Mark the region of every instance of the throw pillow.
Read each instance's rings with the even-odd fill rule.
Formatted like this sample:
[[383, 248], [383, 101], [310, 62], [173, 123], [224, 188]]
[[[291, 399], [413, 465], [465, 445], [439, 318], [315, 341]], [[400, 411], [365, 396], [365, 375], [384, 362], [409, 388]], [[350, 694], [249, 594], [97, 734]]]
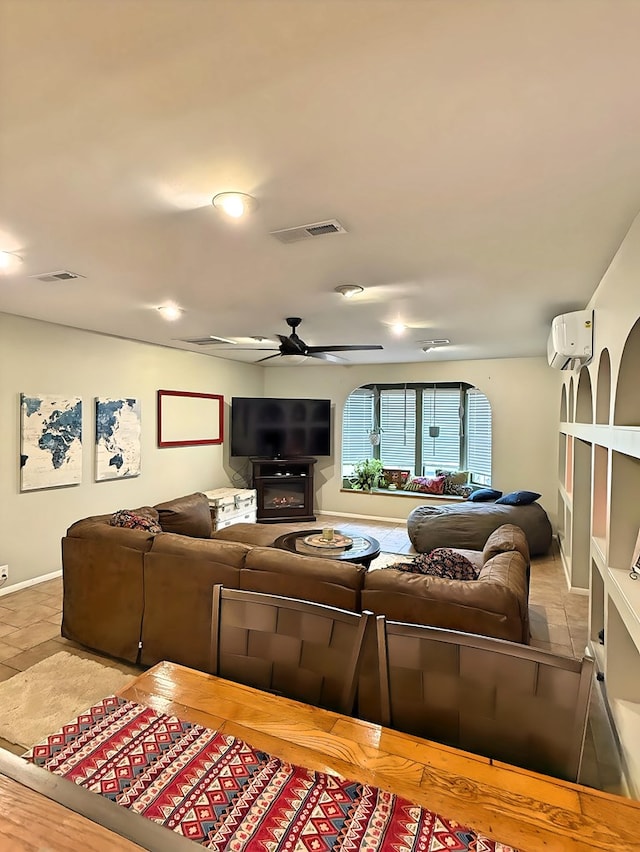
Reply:
[[435, 494], [443, 494], [443, 492], [446, 476], [432, 477], [414, 477], [404, 486], [404, 490]]
[[198, 538], [210, 538], [212, 530], [211, 514], [207, 497], [203, 493], [198, 492], [159, 504], [154, 507], [158, 512], [160, 525], [163, 531]]
[[528, 505], [536, 501], [542, 494], [530, 491], [523, 490], [509, 493], [496, 500], [496, 503], [510, 505]]
[[122, 509], [115, 512], [109, 520], [110, 525], [114, 526], [146, 531], [150, 533], [155, 534], [162, 532], [162, 528], [158, 522], [152, 518], [144, 514], [131, 510]]
[[386, 569], [392, 569], [405, 571], [411, 573], [416, 573], [414, 570], [414, 562], [397, 562], [383, 567]]
[[453, 496], [457, 496], [467, 498], [473, 493], [473, 487], [468, 485], [458, 484], [454, 484], [450, 486], [448, 492], [446, 489], [446, 483], [445, 485], [445, 490], [443, 493], [449, 494]]
[[501, 497], [503, 492], [490, 488], [482, 488], [474, 491], [469, 495], [468, 500], [474, 502], [480, 502], [492, 500], [496, 500]]
[[435, 471], [436, 476], [445, 475], [450, 481], [450, 485], [458, 485], [467, 484], [469, 473], [468, 471], [437, 469]]
[[413, 573], [417, 573], [455, 580], [477, 580], [478, 573], [472, 563], [463, 555], [449, 548], [438, 548], [429, 553], [417, 555], [412, 565], [407, 569]]

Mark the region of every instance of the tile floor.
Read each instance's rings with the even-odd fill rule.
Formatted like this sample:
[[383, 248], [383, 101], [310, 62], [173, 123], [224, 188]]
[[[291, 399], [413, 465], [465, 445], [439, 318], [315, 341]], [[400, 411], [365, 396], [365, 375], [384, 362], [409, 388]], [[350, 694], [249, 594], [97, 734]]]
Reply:
[[[87, 650], [61, 636], [62, 578], [55, 579], [0, 597], [0, 682], [62, 650], [110, 665], [134, 676], [140, 669]], [[555, 547], [549, 555], [532, 559], [530, 597], [531, 644], [564, 655], [579, 658], [583, 655], [587, 641], [588, 597], [567, 592], [560, 558]], [[584, 784], [612, 792], [625, 794], [617, 752], [598, 683], [593, 689], [581, 780]], [[381, 551], [410, 555], [413, 551], [404, 522], [393, 523], [341, 517], [325, 514], [319, 515], [316, 524], [299, 524], [300, 528], [316, 528], [320, 525], [331, 525], [348, 534], [356, 532], [373, 536], [380, 542]], [[21, 748], [0, 739], [0, 745], [19, 754]]]

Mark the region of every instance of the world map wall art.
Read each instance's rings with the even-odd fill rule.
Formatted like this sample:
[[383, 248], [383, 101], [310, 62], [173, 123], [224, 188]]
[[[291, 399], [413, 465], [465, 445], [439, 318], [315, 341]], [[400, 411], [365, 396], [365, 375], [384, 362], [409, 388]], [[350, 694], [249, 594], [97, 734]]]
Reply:
[[96, 481], [134, 477], [140, 475], [141, 445], [141, 428], [140, 401], [135, 398], [125, 398], [117, 399], [96, 397]]
[[25, 491], [79, 484], [82, 478], [82, 400], [78, 397], [20, 394], [21, 416], [21, 448], [20, 455], [21, 491]]

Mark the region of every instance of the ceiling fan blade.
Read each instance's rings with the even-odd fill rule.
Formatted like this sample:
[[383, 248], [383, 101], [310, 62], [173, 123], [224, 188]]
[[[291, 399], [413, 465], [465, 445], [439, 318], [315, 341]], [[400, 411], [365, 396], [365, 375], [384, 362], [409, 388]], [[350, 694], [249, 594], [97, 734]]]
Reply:
[[311, 346], [307, 347], [307, 354], [311, 354], [321, 352], [356, 351], [375, 350], [383, 350], [383, 345], [337, 345], [335, 346]]
[[279, 351], [278, 347], [274, 347], [276, 346], [266, 348], [264, 347], [240, 347], [236, 346], [230, 347], [225, 347], [217, 346], [215, 350], [234, 351], [251, 351], [255, 352], [268, 351]]
[[[280, 357], [280, 353], [278, 351], [276, 354], [264, 357], [264, 358], [259, 359], [255, 362], [253, 363], [260, 363], [271, 359], [276, 357]], [[261, 350], [264, 351], [266, 350]]]
[[347, 363], [347, 359], [334, 355], [328, 354], [324, 352], [308, 352], [309, 357], [320, 359], [331, 362], [343, 364], [343, 363]]

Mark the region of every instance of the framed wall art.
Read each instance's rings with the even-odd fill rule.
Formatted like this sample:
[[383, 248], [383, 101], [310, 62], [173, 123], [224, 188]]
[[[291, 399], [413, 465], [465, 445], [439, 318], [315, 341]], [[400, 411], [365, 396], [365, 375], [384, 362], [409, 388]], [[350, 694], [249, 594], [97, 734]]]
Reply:
[[20, 490], [26, 491], [79, 484], [82, 479], [82, 402], [80, 397], [67, 397], [59, 395], [29, 394], [21, 393], [20, 398]]
[[141, 428], [140, 401], [135, 398], [111, 398], [97, 397], [95, 401], [96, 407], [96, 440], [95, 457], [96, 461], [95, 480], [99, 481], [135, 477], [140, 474], [141, 447]]
[[157, 405], [158, 447], [172, 447], [222, 444], [223, 440], [223, 411], [224, 399], [223, 395], [170, 390], [158, 390]]

